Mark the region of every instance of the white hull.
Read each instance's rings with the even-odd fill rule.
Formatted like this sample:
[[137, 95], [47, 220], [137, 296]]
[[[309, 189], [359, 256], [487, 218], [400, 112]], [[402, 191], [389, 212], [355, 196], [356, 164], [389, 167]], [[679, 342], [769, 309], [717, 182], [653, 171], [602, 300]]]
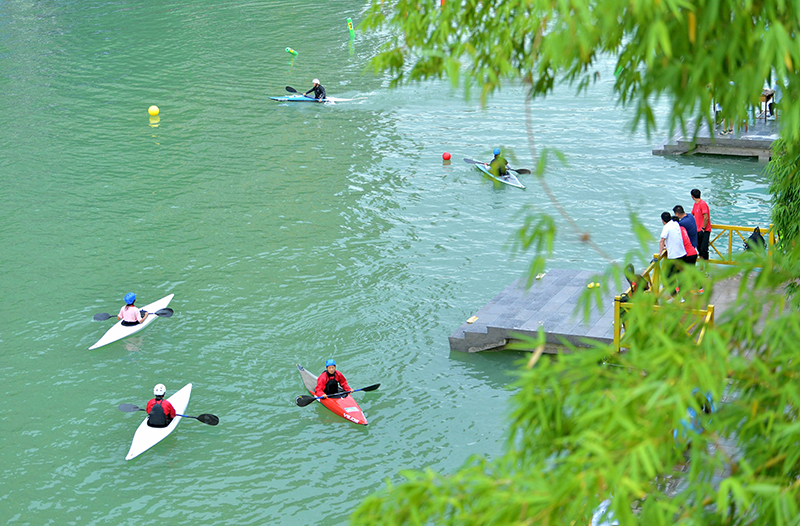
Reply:
[[502, 176], [495, 176], [486, 166], [479, 164], [475, 167], [490, 177], [495, 180], [508, 185], [523, 189], [525, 189], [525, 187], [519, 180], [516, 176], [509, 171], [508, 175]]
[[[88, 349], [92, 350], [110, 344], [140, 331], [154, 321], [158, 316], [151, 314], [142, 323], [132, 326], [123, 326], [121, 319], [101, 337], [102, 338]], [[167, 307], [174, 295], [175, 294], [171, 294], [160, 299], [141, 308], [147, 312], [151, 313]]]
[[[176, 427], [182, 418], [177, 415], [170, 423], [170, 425], [164, 428], [155, 428], [147, 425], [147, 416], [138, 428], [133, 438], [130, 449], [125, 460], [130, 460], [143, 453], [168, 436]], [[193, 384], [189, 383], [167, 399], [173, 406], [177, 414], [184, 414], [188, 405]]]

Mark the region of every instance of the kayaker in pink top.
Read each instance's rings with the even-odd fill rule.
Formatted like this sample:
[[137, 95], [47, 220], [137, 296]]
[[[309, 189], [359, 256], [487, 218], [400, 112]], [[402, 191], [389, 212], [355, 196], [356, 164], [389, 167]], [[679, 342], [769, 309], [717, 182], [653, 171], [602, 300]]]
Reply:
[[149, 313], [145, 312], [142, 314], [134, 305], [136, 298], [136, 293], [130, 292], [125, 295], [124, 300], [127, 304], [122, 307], [117, 317], [118, 320], [122, 320], [122, 325], [127, 326], [139, 324], [145, 320]]

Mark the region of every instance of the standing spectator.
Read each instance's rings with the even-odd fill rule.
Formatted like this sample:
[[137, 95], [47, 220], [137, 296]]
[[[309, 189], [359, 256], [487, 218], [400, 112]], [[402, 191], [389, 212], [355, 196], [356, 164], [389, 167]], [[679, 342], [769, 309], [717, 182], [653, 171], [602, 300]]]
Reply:
[[770, 120], [774, 120], [776, 118], [777, 106], [781, 99], [782, 95], [782, 91], [780, 85], [776, 83], [774, 84], [772, 89], [773, 93], [772, 102], [769, 103], [767, 108]]
[[680, 259], [686, 264], [691, 265], [696, 265], [697, 255], [697, 250], [691, 243], [690, 237], [685, 227], [680, 224], [679, 219], [677, 216], [673, 216], [673, 221], [678, 223], [681, 231], [683, 245], [686, 253], [687, 254]]
[[709, 245], [711, 229], [710, 212], [709, 208], [706, 202], [701, 199], [701, 193], [699, 189], [692, 189], [691, 194], [694, 204], [692, 210], [692, 215], [696, 223], [697, 233], [697, 247], [699, 258], [707, 261], [709, 258]]
[[660, 238], [659, 247], [659, 255], [666, 253], [665, 270], [664, 274], [665, 288], [670, 290], [670, 298], [674, 297], [676, 290], [676, 285], [673, 278], [680, 270], [683, 263], [682, 259], [686, 255], [680, 226], [677, 222], [672, 220], [672, 215], [666, 211], [661, 214], [663, 226]]
[[691, 243], [694, 248], [697, 249], [698, 240], [697, 237], [697, 226], [694, 217], [685, 213], [684, 209], [681, 205], [677, 205], [672, 209], [681, 227], [685, 228]]

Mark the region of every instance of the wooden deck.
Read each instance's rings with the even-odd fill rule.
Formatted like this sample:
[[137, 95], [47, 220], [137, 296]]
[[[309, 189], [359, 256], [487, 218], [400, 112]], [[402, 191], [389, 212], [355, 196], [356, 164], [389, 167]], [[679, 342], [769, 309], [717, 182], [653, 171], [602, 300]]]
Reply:
[[756, 157], [761, 162], [768, 162], [772, 155], [772, 143], [778, 139], [779, 132], [778, 121], [772, 120], [764, 121], [763, 116], [746, 130], [742, 129], [731, 134], [721, 135], [718, 130], [710, 131], [707, 125], [703, 125], [695, 142], [690, 135], [684, 137], [680, 132], [651, 152], [655, 155], [689, 155], [702, 154], [744, 157]]

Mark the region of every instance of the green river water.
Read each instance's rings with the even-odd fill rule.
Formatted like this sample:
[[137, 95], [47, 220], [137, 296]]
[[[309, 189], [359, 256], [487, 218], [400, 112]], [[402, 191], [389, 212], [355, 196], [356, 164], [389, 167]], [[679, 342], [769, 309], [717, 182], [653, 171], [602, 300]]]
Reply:
[[[528, 189], [496, 188], [460, 158], [487, 158], [496, 145], [513, 151], [516, 167], [534, 168], [525, 133], [524, 89], [510, 87], [490, 99], [485, 110], [441, 81], [389, 90], [387, 79], [364, 71], [385, 36], [361, 34], [349, 45], [346, 18], [361, 21], [363, 6], [344, 1], [150, 2], [61, 1], [0, 1], [0, 243], [0, 382], [2, 395], [0, 518], [1, 524], [58, 525], [312, 525], [345, 524], [351, 509], [403, 469], [455, 470], [473, 453], [494, 457], [502, 453], [514, 368], [521, 355], [509, 352], [468, 355], [449, 352], [448, 334], [525, 270], [529, 255], [510, 256], [509, 241], [522, 222], [521, 211], [556, 213], [531, 176], [521, 177]], [[562, 149], [570, 165], [550, 168], [546, 178], [575, 219], [615, 258], [635, 247], [628, 213], [636, 212], [657, 236], [660, 212], [678, 203], [690, 206], [689, 189], [701, 188], [717, 223], [768, 224], [769, 203], [763, 166], [747, 160], [660, 158], [650, 153], [662, 138], [627, 132], [632, 113], [613, 104], [611, 62], [589, 94], [576, 97], [567, 86], [531, 106], [536, 146]], [[190, 381], [195, 385], [187, 414], [214, 413], [222, 420], [216, 428], [186, 419], [168, 439], [131, 462], [124, 459], [141, 415], [117, 411], [119, 403], [146, 404], [156, 383], [165, 383], [170, 394]], [[357, 428], [318, 406], [296, 407], [294, 397], [304, 393], [295, 363], [318, 374], [333, 356], [354, 388], [381, 382], [380, 390], [356, 395], [371, 425]], [[140, 306], [173, 292], [175, 315], [122, 342], [87, 351], [112, 323], [91, 321], [96, 312], [116, 313], [126, 292], [136, 291]], [[558, 220], [561, 231], [550, 266], [602, 271], [605, 264]], [[289, 85], [305, 92], [318, 76], [330, 95], [357, 100], [340, 104], [289, 106], [268, 100]], [[147, 107], [160, 106], [160, 121], [151, 127]], [[443, 167], [442, 152], [452, 152], [454, 163]], [[293, 60], [283, 49], [289, 45], [300, 53]]]

